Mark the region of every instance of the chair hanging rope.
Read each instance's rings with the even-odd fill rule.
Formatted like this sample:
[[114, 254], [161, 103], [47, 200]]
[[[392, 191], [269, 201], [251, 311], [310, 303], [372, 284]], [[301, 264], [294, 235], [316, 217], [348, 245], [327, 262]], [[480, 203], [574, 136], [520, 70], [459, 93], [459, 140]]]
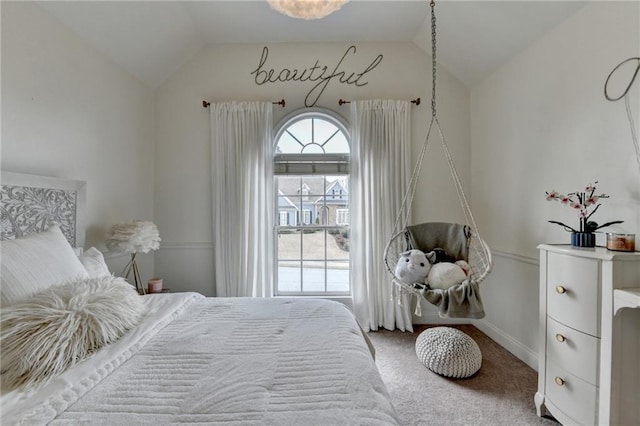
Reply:
[[[408, 249], [406, 235], [411, 213], [411, 209], [417, 186], [418, 180], [432, 132], [436, 130], [442, 146], [465, 218], [466, 224], [470, 229], [470, 236], [468, 240], [468, 257], [467, 261], [471, 267], [469, 279], [477, 284], [487, 276], [492, 266], [492, 257], [489, 248], [479, 235], [474, 217], [465, 194], [451, 154], [437, 116], [436, 99], [436, 28], [435, 1], [430, 1], [431, 15], [432, 77], [431, 119], [424, 142], [418, 156], [399, 210], [394, 223], [392, 235], [385, 249], [385, 266], [392, 275], [396, 291], [394, 295], [400, 303], [402, 293], [408, 293], [425, 297], [425, 292], [424, 288], [403, 282], [395, 274], [396, 265], [402, 253]], [[416, 308], [416, 314], [421, 315], [419, 302]]]

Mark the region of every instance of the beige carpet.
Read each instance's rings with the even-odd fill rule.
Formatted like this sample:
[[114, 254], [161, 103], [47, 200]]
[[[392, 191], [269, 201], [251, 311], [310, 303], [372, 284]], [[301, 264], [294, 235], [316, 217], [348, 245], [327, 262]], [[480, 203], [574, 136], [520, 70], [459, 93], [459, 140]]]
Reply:
[[415, 333], [382, 330], [368, 333], [376, 349], [376, 363], [403, 425], [558, 425], [552, 418], [537, 418], [534, 401], [537, 384], [537, 372], [525, 364], [474, 327], [469, 325], [452, 326], [465, 332], [475, 340], [482, 352], [482, 368], [473, 376], [466, 379], [451, 379], [439, 376], [422, 365], [415, 353], [415, 343], [417, 336], [429, 326], [414, 326]]

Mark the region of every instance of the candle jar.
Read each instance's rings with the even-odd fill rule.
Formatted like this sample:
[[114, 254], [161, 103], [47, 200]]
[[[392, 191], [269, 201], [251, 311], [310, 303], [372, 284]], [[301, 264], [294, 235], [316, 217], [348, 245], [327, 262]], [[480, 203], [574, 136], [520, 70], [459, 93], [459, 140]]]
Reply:
[[629, 234], [607, 233], [606, 246], [608, 250], [619, 251], [631, 252], [635, 251], [635, 234]]
[[163, 286], [163, 282], [162, 278], [155, 277], [148, 280], [148, 293], [161, 293], [162, 291]]

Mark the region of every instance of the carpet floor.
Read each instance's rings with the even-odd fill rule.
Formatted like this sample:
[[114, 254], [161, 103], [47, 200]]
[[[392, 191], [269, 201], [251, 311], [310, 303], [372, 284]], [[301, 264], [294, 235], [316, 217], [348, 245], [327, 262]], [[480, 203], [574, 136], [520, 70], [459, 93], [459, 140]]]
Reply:
[[536, 415], [534, 396], [537, 386], [537, 372], [471, 325], [451, 325], [472, 337], [479, 346], [482, 353], [482, 366], [476, 374], [467, 379], [453, 379], [440, 376], [427, 369], [418, 359], [415, 352], [415, 342], [419, 334], [431, 326], [417, 325], [413, 333], [383, 330], [368, 333], [376, 351], [376, 363], [400, 418], [401, 424], [406, 426], [419, 425], [558, 425], [552, 418], [540, 418]]

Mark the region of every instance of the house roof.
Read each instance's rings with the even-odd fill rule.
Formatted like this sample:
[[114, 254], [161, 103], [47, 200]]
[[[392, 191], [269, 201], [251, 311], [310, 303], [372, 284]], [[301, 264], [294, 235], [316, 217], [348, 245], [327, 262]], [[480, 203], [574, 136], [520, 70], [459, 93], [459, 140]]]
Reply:
[[[278, 181], [279, 189], [284, 193], [282, 194], [291, 197], [299, 194], [300, 184], [300, 178], [298, 177], [279, 176]], [[308, 176], [303, 179], [303, 183], [309, 187], [309, 195], [322, 195], [324, 192], [324, 176]]]

